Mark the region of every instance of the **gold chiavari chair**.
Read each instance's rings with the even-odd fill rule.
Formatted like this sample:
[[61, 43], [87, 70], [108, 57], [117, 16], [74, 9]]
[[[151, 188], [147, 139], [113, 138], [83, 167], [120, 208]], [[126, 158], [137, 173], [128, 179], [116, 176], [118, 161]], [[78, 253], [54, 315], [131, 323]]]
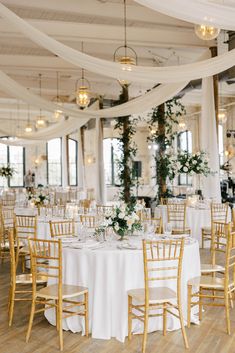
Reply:
[[9, 249], [8, 232], [14, 228], [13, 223], [14, 216], [14, 212], [13, 208], [9, 207], [10, 208], [1, 206], [0, 209], [0, 258], [2, 259], [2, 263], [3, 263], [5, 258], [9, 258]]
[[79, 203], [79, 207], [83, 207], [84, 209], [84, 213], [88, 213], [85, 211], [90, 208], [91, 202], [91, 200], [87, 199], [82, 199], [84, 200], [80, 200]]
[[50, 229], [50, 233], [52, 238], [60, 236], [61, 237], [70, 237], [75, 236], [75, 225], [74, 220], [66, 220], [64, 221], [49, 221]]
[[209, 227], [203, 227], [201, 231], [202, 241], [202, 248], [203, 250], [205, 241], [210, 241], [211, 243], [212, 231], [211, 233], [212, 223], [215, 221], [221, 221], [222, 223], [226, 223], [228, 220], [228, 212], [229, 206], [227, 203], [221, 204], [223, 203], [211, 203], [211, 226]]
[[171, 224], [172, 226], [172, 234], [190, 234], [191, 232], [190, 228], [186, 227], [186, 203], [168, 203], [167, 206], [167, 222]]
[[96, 216], [90, 215], [80, 215], [80, 221], [82, 224], [83, 225], [87, 227], [88, 228], [95, 228], [97, 225], [97, 221]]
[[[235, 233], [231, 233], [231, 225], [224, 223], [218, 223], [218, 231], [215, 237], [212, 232], [212, 247], [217, 252], [223, 255], [224, 272], [220, 273], [216, 272], [213, 276], [203, 276], [197, 277], [188, 281], [188, 328], [190, 325], [191, 307], [198, 305], [199, 307], [199, 320], [202, 320], [202, 307], [205, 306], [225, 307], [227, 333], [231, 334], [230, 321], [230, 306], [233, 307], [232, 300], [233, 293], [235, 292], [235, 285], [234, 281], [235, 275]], [[198, 288], [195, 293], [192, 292], [192, 288]]]
[[29, 256], [28, 242], [27, 241], [29, 237], [36, 238], [37, 236], [37, 217], [35, 216], [15, 215], [14, 220], [14, 227], [16, 235], [16, 242], [17, 246], [16, 257], [17, 266], [20, 258], [22, 259], [22, 272], [25, 272], [25, 266], [26, 256]]
[[[214, 274], [214, 272], [224, 272], [225, 269], [224, 266], [219, 265], [217, 260], [218, 256], [220, 253], [220, 249], [215, 248], [215, 246], [211, 246], [211, 262], [209, 263], [203, 264], [202, 262], [201, 267], [201, 274], [206, 275]], [[216, 237], [221, 238], [224, 232], [223, 237], [226, 237], [225, 230], [226, 232], [225, 224], [227, 223], [223, 223], [219, 221], [217, 222], [213, 221], [215, 222], [212, 222], [212, 226], [211, 230], [212, 238], [215, 239]]]
[[1, 201], [1, 205], [5, 207], [15, 207], [16, 200], [14, 199], [2, 199]]
[[165, 198], [161, 197], [160, 200], [160, 204], [163, 205], [167, 205], [168, 203], [168, 198]]
[[[166, 335], [167, 321], [167, 313], [172, 314], [180, 320], [182, 334], [183, 336], [185, 347], [188, 348], [188, 343], [184, 325], [184, 322], [181, 303], [181, 281], [182, 263], [184, 247], [184, 239], [177, 239], [179, 240], [153, 241], [143, 240], [144, 277], [145, 279], [145, 288], [129, 290], [128, 293], [128, 338], [131, 339], [132, 335], [132, 320], [135, 319], [140, 320], [144, 325], [144, 333], [142, 347], [142, 352], [144, 353], [146, 349], [148, 326], [148, 321], [149, 317], [159, 316], [163, 316], [163, 334]], [[155, 285], [160, 282], [169, 281], [169, 280], [176, 281], [176, 292], [166, 286], [158, 287]], [[160, 310], [160, 312], [156, 313], [156, 310]]]
[[[13, 230], [10, 230], [8, 234], [9, 241], [10, 255], [11, 262], [10, 279], [10, 286], [8, 306], [9, 306], [9, 326], [13, 325], [12, 324], [14, 311], [14, 306], [15, 302], [20, 301], [32, 301], [32, 274], [16, 274], [16, 257], [15, 250], [16, 246], [14, 236]], [[36, 278], [37, 283], [41, 285], [45, 285], [47, 281], [47, 277], [41, 275]], [[24, 288], [27, 286], [26, 290]]]
[[108, 216], [113, 212], [114, 206], [104, 205], [97, 205], [96, 208], [96, 213], [99, 215]]
[[[87, 337], [89, 333], [88, 320], [88, 289], [82, 286], [66, 285], [62, 283], [62, 247], [61, 240], [50, 240], [28, 239], [32, 264], [32, 277], [33, 281], [32, 304], [28, 328], [26, 338], [26, 342], [28, 342], [30, 337], [34, 316], [37, 313], [53, 308], [55, 309], [56, 317], [56, 324], [59, 334], [60, 350], [63, 351], [63, 339], [62, 320], [71, 316], [83, 316], [85, 320], [85, 334]], [[49, 279], [54, 280], [55, 283], [40, 289], [38, 289], [36, 279], [39, 274], [45, 275]], [[35, 309], [39, 305], [43, 305], [43, 308]], [[83, 299], [75, 299], [79, 296], [83, 296]], [[42, 265], [41, 260], [48, 262]], [[43, 267], [47, 272], [41, 272]], [[76, 311], [73, 310], [77, 307]]]

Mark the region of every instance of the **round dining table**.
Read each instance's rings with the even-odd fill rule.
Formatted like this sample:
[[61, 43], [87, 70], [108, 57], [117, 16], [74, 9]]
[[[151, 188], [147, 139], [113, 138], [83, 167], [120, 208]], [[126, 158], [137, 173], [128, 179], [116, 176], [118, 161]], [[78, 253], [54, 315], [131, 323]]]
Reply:
[[[78, 285], [88, 287], [89, 295], [89, 330], [93, 338], [102, 339], [109, 339], [113, 337], [122, 342], [124, 341], [128, 331], [128, 298], [127, 291], [131, 289], [140, 288], [144, 288], [144, 276], [143, 263], [142, 242], [141, 237], [134, 237], [126, 243], [115, 240], [98, 243], [94, 240], [90, 240], [83, 244], [77, 240], [70, 243], [68, 242], [63, 243], [63, 284]], [[182, 303], [184, 318], [187, 319], [187, 281], [192, 278], [200, 275], [200, 259], [198, 242], [194, 239], [188, 237], [185, 241], [182, 269]], [[84, 334], [84, 319], [78, 316], [74, 316], [63, 320], [63, 329]], [[162, 329], [162, 317], [151, 318], [149, 322], [149, 330], [150, 332]], [[168, 317], [168, 330], [175, 330], [180, 328], [180, 324], [178, 319], [171, 315]], [[46, 310], [45, 316], [52, 325], [56, 325], [55, 313], [53, 309]], [[133, 320], [133, 333], [139, 333], [143, 331], [143, 326], [141, 322]], [[176, 291], [176, 280], [168, 280], [157, 283], [158, 287], [165, 284]], [[197, 322], [197, 316], [193, 315], [198, 308], [194, 307], [191, 314], [192, 321]]]

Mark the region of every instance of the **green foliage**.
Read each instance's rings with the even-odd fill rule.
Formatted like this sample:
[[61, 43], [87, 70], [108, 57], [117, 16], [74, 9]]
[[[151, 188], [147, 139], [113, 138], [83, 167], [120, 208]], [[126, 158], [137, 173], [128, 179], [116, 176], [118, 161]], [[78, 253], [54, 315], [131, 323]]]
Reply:
[[120, 195], [120, 199], [126, 203], [131, 205], [135, 203], [135, 198], [132, 194], [132, 189], [135, 185], [134, 181], [132, 177], [132, 163], [137, 151], [136, 145], [133, 143], [132, 139], [136, 132], [136, 120], [131, 119], [129, 116], [117, 118], [117, 122], [114, 128], [115, 129], [119, 130], [120, 136], [119, 142], [122, 153], [121, 157], [118, 161], [118, 174], [120, 182], [120, 189], [121, 187]]

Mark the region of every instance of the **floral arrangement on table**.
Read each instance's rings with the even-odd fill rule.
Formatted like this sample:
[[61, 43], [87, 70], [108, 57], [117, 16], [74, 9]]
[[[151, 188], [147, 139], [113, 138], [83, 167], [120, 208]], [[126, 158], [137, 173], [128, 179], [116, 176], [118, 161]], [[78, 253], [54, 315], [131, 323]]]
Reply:
[[49, 203], [49, 195], [46, 194], [41, 191], [37, 191], [36, 193], [29, 192], [28, 196], [28, 200], [36, 206], [41, 206], [50, 204]]
[[198, 152], [193, 154], [189, 153], [186, 151], [182, 152], [180, 152], [177, 159], [179, 163], [179, 168], [178, 173], [180, 174], [185, 173], [190, 175], [197, 174], [201, 174], [205, 176], [208, 176], [211, 172], [208, 163], [209, 161], [206, 153], [204, 152]]
[[138, 213], [140, 213], [144, 206], [138, 202], [135, 204], [128, 205], [123, 203], [113, 209], [110, 213], [106, 215], [105, 219], [100, 226], [96, 228], [95, 235], [98, 235], [103, 232], [110, 226], [114, 231], [117, 234], [123, 239], [125, 235], [133, 234], [134, 231], [142, 230], [142, 227]]
[[12, 169], [9, 165], [5, 167], [4, 166], [0, 168], [0, 176], [2, 177], [9, 178], [7, 177], [12, 177], [14, 173], [15, 172], [13, 168]]

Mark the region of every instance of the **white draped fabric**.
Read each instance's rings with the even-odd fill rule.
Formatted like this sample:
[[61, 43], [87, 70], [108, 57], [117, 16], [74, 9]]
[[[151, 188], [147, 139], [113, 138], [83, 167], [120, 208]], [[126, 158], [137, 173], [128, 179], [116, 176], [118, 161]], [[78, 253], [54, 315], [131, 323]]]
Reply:
[[214, 2], [205, 0], [166, 0], [162, 1], [150, 0], [134, 0], [140, 4], [156, 11], [172, 17], [197, 24], [202, 24], [212, 26], [223, 29], [231, 30], [235, 31], [235, 8], [233, 4], [233, 6], [225, 5], [223, 0], [219, 3]]
[[96, 195], [96, 203], [101, 205], [105, 205], [106, 203], [106, 196], [105, 175], [104, 169], [103, 150], [103, 129], [102, 124], [103, 124], [101, 119], [96, 118], [96, 170], [96, 187], [95, 191]]
[[199, 137], [200, 149], [208, 153], [209, 157], [209, 166], [212, 172], [212, 174], [207, 177], [202, 177], [202, 189], [203, 195], [207, 198], [212, 198], [218, 202], [221, 202], [220, 181], [219, 174], [220, 170], [219, 165], [219, 155], [218, 142], [216, 128], [215, 107], [214, 100], [213, 77], [209, 77], [202, 80], [202, 109], [199, 124]]
[[[62, 110], [64, 114], [70, 116], [81, 119], [95, 117], [101, 117], [109, 118], [137, 114], [147, 111], [153, 107], [161, 104], [167, 100], [172, 98], [186, 86], [188, 82], [184, 82], [160, 85], [145, 94], [130, 101], [114, 107], [91, 112], [87, 110], [71, 109], [65, 106], [59, 106], [52, 102], [46, 100], [37, 95], [34, 94], [21, 85], [19, 84], [2, 71], [0, 71], [0, 87], [6, 92], [13, 96], [41, 109], [54, 113], [56, 109]], [[206, 51], [200, 59], [204, 58]]]
[[50, 37], [44, 33], [35, 28], [8, 9], [4, 5], [0, 4], [0, 15], [12, 23], [19, 31], [23, 33], [34, 42], [52, 52], [67, 61], [75, 65], [96, 73], [117, 79], [124, 79], [135, 82], [146, 82], [150, 84], [180, 82], [211, 76], [218, 73], [226, 70], [234, 65], [235, 53], [235, 49], [217, 57], [195, 63], [168, 67], [153, 67], [133, 66], [128, 68], [124, 65], [90, 56], [63, 44]]

